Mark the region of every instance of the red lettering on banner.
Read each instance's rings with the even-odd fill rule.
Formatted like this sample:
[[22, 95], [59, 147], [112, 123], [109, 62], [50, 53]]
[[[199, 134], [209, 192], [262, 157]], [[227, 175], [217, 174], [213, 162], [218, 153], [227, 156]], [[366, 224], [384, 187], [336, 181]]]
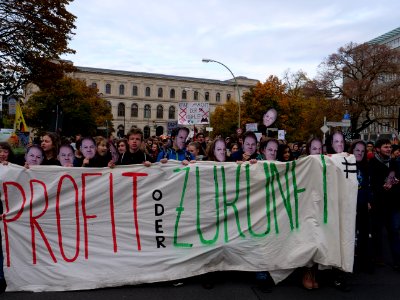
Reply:
[[113, 175], [114, 174], [110, 173], [109, 182], [109, 189], [110, 195], [109, 193], [110, 203], [110, 217], [112, 229], [113, 246], [114, 252], [115, 254], [117, 251], [117, 245], [116, 232], [115, 219], [114, 206], [113, 187]]
[[81, 202], [82, 209], [82, 213], [84, 225], [84, 233], [85, 253], [85, 259], [88, 259], [88, 230], [87, 219], [92, 219], [98, 217], [95, 215], [87, 215], [86, 210], [86, 177], [91, 176], [102, 176], [102, 173], [83, 173], [82, 176], [82, 204]]
[[[10, 248], [8, 236], [8, 227], [7, 223], [13, 222], [19, 219], [19, 218], [23, 212], [26, 201], [26, 196], [23, 187], [19, 184], [15, 182], [4, 182], [3, 185], [4, 194], [6, 207], [6, 212], [3, 216], [4, 234], [6, 251], [7, 263], [7, 267], [10, 267]], [[20, 208], [16, 214], [13, 218], [8, 219], [7, 216], [9, 212], [9, 204], [8, 185], [13, 186], [19, 190], [21, 194], [23, 199]], [[13, 198], [16, 199], [15, 195]]]
[[[45, 235], [42, 229], [37, 220], [43, 216], [46, 212], [48, 208], [48, 194], [46, 186], [47, 185], [43, 182], [35, 179], [30, 181], [31, 198], [30, 201], [30, 220], [31, 236], [32, 250], [33, 260], [33, 264], [37, 263], [36, 253], [35, 230], [35, 226], [42, 238], [54, 262], [57, 263], [57, 260]], [[44, 192], [43, 197], [45, 201], [45, 206], [42, 212], [38, 216], [33, 216], [33, 205], [34, 193], [33, 184], [36, 183], [42, 186]]]
[[148, 176], [148, 174], [146, 173], [124, 172], [126, 173], [122, 173], [122, 176], [132, 177], [133, 179], [133, 202], [134, 220], [136, 233], [136, 237], [138, 245], [138, 249], [140, 252], [141, 248], [140, 238], [138, 221], [137, 208], [137, 178], [140, 177], [144, 176]]
[[[60, 178], [57, 190], [56, 209], [57, 227], [60, 251], [63, 258], [66, 262], [74, 262], [77, 258], [79, 254], [80, 231], [79, 226], [79, 206], [78, 191], [78, 187], [74, 179], [69, 175], [64, 175]], [[73, 185], [75, 192], [75, 211], [76, 217], [75, 215], [76, 221], [76, 249], [75, 256], [71, 259], [67, 257], [64, 252], [62, 240], [61, 218], [60, 213], [60, 200], [61, 190], [62, 184], [64, 179], [69, 179]], [[68, 200], [70, 199], [65, 199]]]

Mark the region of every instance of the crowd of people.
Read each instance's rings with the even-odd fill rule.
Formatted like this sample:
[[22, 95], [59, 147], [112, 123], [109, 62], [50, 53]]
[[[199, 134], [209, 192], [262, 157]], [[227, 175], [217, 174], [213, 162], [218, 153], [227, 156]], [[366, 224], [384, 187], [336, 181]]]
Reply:
[[[241, 163], [247, 161], [254, 163], [261, 160], [285, 162], [301, 159], [309, 155], [327, 155], [337, 153], [345, 153], [354, 154], [357, 167], [358, 191], [356, 225], [356, 235], [357, 239], [355, 252], [360, 269], [373, 274], [375, 266], [384, 263], [382, 256], [383, 229], [386, 229], [392, 257], [394, 270], [400, 271], [400, 185], [398, 180], [400, 173], [400, 150], [398, 145], [387, 139], [379, 139], [375, 143], [356, 140], [350, 144], [346, 142], [343, 134], [339, 130], [330, 135], [324, 145], [319, 138], [315, 137], [306, 142], [291, 143], [264, 136], [259, 140], [254, 132], [248, 131], [243, 134], [211, 139], [203, 133], [199, 133], [192, 138], [188, 138], [190, 131], [185, 127], [178, 127], [172, 131], [171, 136], [144, 138], [141, 129], [133, 128], [121, 139], [106, 138], [101, 136], [91, 137], [83, 137], [79, 134], [73, 139], [61, 139], [57, 134], [50, 132], [43, 134], [39, 143], [28, 145], [25, 157], [16, 157], [10, 145], [5, 142], [0, 143], [0, 160], [2, 164], [13, 163], [22, 165], [28, 168], [35, 165], [55, 165], [67, 167], [113, 167], [117, 165], [143, 164], [148, 167], [157, 162], [166, 163], [170, 160], [180, 161], [185, 165], [199, 161], [232, 162]], [[302, 285], [309, 290], [319, 288], [318, 277], [318, 265], [305, 266], [302, 272]], [[269, 291], [274, 284], [268, 272], [257, 272], [255, 278], [263, 291]], [[334, 269], [333, 285], [342, 291], [348, 290], [344, 273]], [[205, 286], [212, 287], [212, 276], [205, 276]], [[0, 271], [1, 288], [3, 292], [6, 284]]]

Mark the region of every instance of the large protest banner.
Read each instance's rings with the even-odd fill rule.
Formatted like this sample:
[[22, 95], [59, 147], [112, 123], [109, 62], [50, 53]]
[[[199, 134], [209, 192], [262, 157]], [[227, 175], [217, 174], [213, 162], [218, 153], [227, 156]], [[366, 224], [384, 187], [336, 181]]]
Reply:
[[7, 291], [46, 291], [86, 289], [171, 280], [187, 277], [213, 271], [231, 270], [258, 271], [268, 270], [275, 271], [292, 269], [313, 262], [351, 272], [353, 264], [355, 214], [357, 191], [354, 156], [312, 156], [288, 163], [272, 163], [260, 161], [253, 165], [247, 164], [202, 162], [187, 166], [171, 161], [146, 167], [139, 165], [110, 168], [66, 168], [55, 166], [39, 166], [26, 169], [16, 165], [0, 166], [1, 199], [3, 203], [2, 240]]

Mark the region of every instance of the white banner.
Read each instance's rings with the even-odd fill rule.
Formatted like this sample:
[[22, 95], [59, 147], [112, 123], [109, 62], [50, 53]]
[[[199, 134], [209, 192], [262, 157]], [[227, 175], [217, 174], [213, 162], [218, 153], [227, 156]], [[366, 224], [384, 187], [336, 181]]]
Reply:
[[253, 165], [248, 164], [201, 162], [186, 167], [178, 162], [170, 161], [166, 164], [156, 164], [147, 168], [140, 165], [109, 168], [66, 168], [55, 166], [38, 166], [27, 169], [16, 165], [0, 166], [1, 199], [3, 203], [2, 241], [7, 291], [51, 291], [87, 289], [172, 280], [220, 270], [262, 271], [267, 270], [288, 270], [314, 262], [351, 271], [353, 265], [355, 214], [357, 187], [354, 156], [310, 156], [291, 163], [272, 163], [260, 161]]
[[178, 120], [178, 124], [185, 125], [209, 124], [209, 102], [180, 102], [179, 105]]

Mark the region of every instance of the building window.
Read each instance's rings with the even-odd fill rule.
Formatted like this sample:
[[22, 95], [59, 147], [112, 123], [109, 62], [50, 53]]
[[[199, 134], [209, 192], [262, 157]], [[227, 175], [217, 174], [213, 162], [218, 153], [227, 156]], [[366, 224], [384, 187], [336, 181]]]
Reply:
[[151, 118], [151, 106], [147, 104], [147, 105], [144, 106], [144, 118], [149, 119]]
[[209, 101], [209, 92], [205, 92], [205, 100], [208, 101]]
[[227, 95], [227, 101], [230, 101], [231, 99], [231, 95], [229, 92]]
[[107, 105], [111, 111], [112, 108], [112, 105], [110, 101], [107, 101]]
[[187, 94], [186, 90], [183, 90], [182, 93], [182, 99], [185, 100], [187, 99]]
[[135, 102], [133, 105], [132, 103], [131, 110], [131, 117], [138, 117], [138, 106]]
[[120, 95], [124, 95], [125, 89], [124, 85], [122, 83], [119, 87], [119, 93]]
[[175, 91], [176, 90], [172, 89], [170, 91], [170, 98], [173, 99], [175, 98]]
[[216, 93], [216, 102], [220, 102], [221, 100], [221, 98], [220, 93]]
[[174, 106], [170, 106], [169, 109], [169, 111], [168, 115], [169, 119], [175, 119], [175, 108]]
[[163, 97], [163, 90], [164, 89], [160, 88], [158, 90], [158, 97], [161, 98]]
[[162, 105], [158, 105], [157, 108], [157, 117], [158, 119], [162, 119], [163, 117], [163, 107]]
[[151, 92], [150, 87], [146, 87], [145, 91], [145, 95], [146, 97], [150, 97]]
[[198, 93], [199, 95], [198, 91], [194, 91], [194, 100], [198, 100]]
[[91, 87], [97, 89], [97, 83], [93, 82], [91, 85]]
[[111, 94], [111, 84], [107, 83], [109, 84], [106, 84], [105, 89], [105, 93], [107, 94]]
[[145, 139], [149, 138], [150, 136], [150, 127], [146, 125], [144, 128], [143, 132], [144, 138]]
[[124, 117], [125, 115], [125, 104], [123, 103], [119, 103], [118, 106], [118, 117]]
[[133, 86], [132, 89], [132, 96], [138, 96], [138, 87], [137, 86]]

